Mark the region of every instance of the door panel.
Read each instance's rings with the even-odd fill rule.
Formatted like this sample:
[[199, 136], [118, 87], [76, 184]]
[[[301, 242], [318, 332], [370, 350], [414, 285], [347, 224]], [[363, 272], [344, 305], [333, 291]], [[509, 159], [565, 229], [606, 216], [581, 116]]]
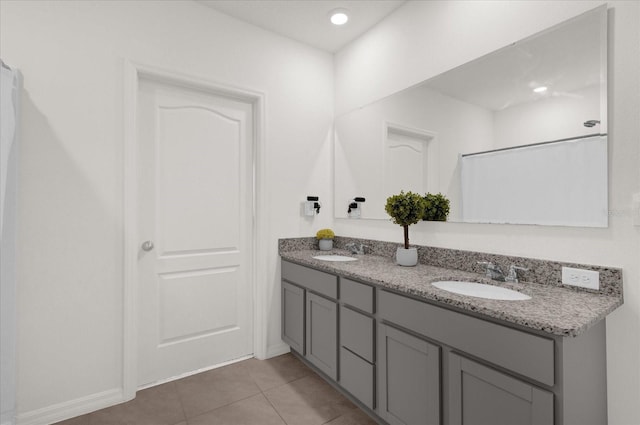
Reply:
[[449, 414], [451, 423], [461, 425], [510, 425], [514, 424], [531, 425], [547, 425], [553, 423], [553, 397], [552, 393], [468, 359], [453, 353], [449, 358], [450, 402]]
[[[198, 107], [180, 107], [164, 106], [175, 104], [174, 99], [168, 96], [159, 96], [158, 100], [162, 105], [158, 110], [158, 163], [158, 201], [160, 222], [158, 228], [161, 232], [163, 254], [178, 254], [195, 250], [208, 251], [224, 248], [230, 250], [237, 249], [239, 235], [238, 218], [240, 211], [240, 182], [238, 171], [242, 125], [242, 117], [230, 118], [211, 110]], [[227, 222], [226, 226], [219, 225]]]
[[337, 359], [338, 355], [337, 338], [337, 304], [330, 300], [324, 298], [312, 293], [307, 292], [306, 297], [306, 358], [319, 369], [328, 375], [332, 379], [337, 380]]
[[[231, 330], [237, 330], [237, 304], [227, 302], [229, 297], [236, 298], [235, 268], [213, 269], [194, 272], [176, 273], [161, 275], [159, 281], [159, 289], [160, 344], [181, 342], [191, 338], [213, 335], [220, 332]], [[207, 302], [195, 303], [194, 299], [208, 300]]]
[[290, 345], [292, 349], [303, 355], [305, 354], [304, 343], [305, 309], [305, 291], [301, 288], [284, 281], [282, 281], [282, 325], [281, 333], [283, 341]]
[[440, 347], [384, 324], [378, 326], [379, 335], [378, 366], [379, 370], [378, 377], [379, 414], [388, 422], [393, 425], [412, 425], [416, 424], [435, 425], [440, 424]]
[[139, 83], [137, 115], [138, 141], [138, 171], [139, 216], [138, 223], [140, 243], [149, 239], [156, 246], [150, 251], [141, 250], [139, 257], [139, 341], [138, 384], [144, 385], [252, 354], [252, 298], [250, 274], [253, 199], [252, 194], [252, 105], [190, 88], [141, 79]]

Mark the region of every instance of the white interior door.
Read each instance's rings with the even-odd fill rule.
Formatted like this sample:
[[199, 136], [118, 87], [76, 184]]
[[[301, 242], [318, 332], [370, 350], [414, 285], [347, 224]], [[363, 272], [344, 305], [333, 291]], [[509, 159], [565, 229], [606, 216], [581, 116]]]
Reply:
[[208, 92], [140, 78], [137, 103], [138, 213], [139, 256], [138, 329], [138, 385], [141, 386], [248, 355], [253, 353], [252, 287], [250, 277], [253, 199], [252, 158], [253, 134], [252, 105]]

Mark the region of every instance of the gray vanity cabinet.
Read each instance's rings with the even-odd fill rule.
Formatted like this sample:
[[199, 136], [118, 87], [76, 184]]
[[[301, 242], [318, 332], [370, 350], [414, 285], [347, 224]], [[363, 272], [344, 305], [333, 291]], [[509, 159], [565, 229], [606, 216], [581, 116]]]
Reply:
[[292, 263], [283, 260], [282, 265], [282, 324], [281, 331], [282, 339], [294, 350], [303, 356], [316, 367], [333, 379], [337, 380], [338, 355], [337, 336], [338, 309], [336, 300], [338, 293], [336, 276]]
[[427, 301], [282, 260], [282, 337], [305, 361], [331, 379], [371, 414], [389, 424], [428, 425], [603, 425], [607, 423], [606, 363], [606, 322], [601, 320], [575, 338], [552, 335], [492, 321]]
[[390, 424], [415, 425], [413, 424], [439, 425], [441, 416], [440, 405], [440, 347], [384, 324], [380, 324], [378, 328], [378, 364], [379, 368], [378, 389], [379, 405], [378, 414]]
[[554, 423], [553, 394], [549, 392], [461, 356], [457, 354], [449, 354], [449, 424], [454, 425], [546, 425]]

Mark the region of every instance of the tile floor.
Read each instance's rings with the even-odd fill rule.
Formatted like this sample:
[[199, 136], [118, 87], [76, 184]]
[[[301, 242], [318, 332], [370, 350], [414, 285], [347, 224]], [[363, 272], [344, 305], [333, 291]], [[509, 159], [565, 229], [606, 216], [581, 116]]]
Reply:
[[61, 422], [56, 425], [273, 425], [375, 425], [374, 421], [290, 353], [267, 360], [250, 359], [140, 391], [135, 400]]

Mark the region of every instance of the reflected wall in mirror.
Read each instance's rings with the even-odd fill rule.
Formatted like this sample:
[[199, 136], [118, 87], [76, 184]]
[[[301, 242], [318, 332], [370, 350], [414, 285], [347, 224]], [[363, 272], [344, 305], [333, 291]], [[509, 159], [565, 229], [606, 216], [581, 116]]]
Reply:
[[[349, 201], [358, 195], [367, 199], [361, 210], [361, 218], [388, 219], [384, 210], [385, 198], [402, 190], [423, 193], [444, 193], [451, 201], [450, 221], [607, 227], [606, 69], [607, 47], [607, 6], [601, 7], [428, 80], [418, 85], [337, 117], [335, 123], [335, 218], [346, 218]], [[493, 186], [468, 186], [469, 174], [461, 169], [473, 162], [474, 180], [491, 182]], [[486, 198], [488, 206], [494, 205], [498, 211], [494, 213], [483, 204], [483, 216], [474, 215], [471, 203]], [[461, 160], [486, 151], [507, 152], [502, 154], [483, 154], [496, 159], [491, 161], [465, 161]], [[581, 173], [590, 179], [588, 184], [596, 193], [588, 196], [575, 185], [581, 179]], [[571, 210], [589, 210], [588, 218], [568, 215], [566, 200], [580, 206]], [[557, 180], [563, 192], [553, 194], [540, 183]], [[531, 213], [531, 204], [548, 206], [541, 216]], [[544, 158], [566, 158], [564, 163], [552, 164]], [[493, 202], [501, 196], [512, 209], [506, 214], [503, 202]], [[593, 139], [599, 142], [596, 148], [575, 148], [576, 144], [593, 146]], [[522, 167], [512, 167], [511, 150]], [[503, 169], [510, 169], [510, 178], [505, 179]], [[556, 143], [547, 143], [566, 139], [572, 140]]]

